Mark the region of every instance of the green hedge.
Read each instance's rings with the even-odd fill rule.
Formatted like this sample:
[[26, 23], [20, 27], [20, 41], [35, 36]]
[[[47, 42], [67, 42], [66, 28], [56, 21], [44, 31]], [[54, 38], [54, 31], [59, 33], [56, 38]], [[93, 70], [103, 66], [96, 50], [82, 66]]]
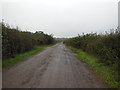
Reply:
[[44, 33], [40, 31], [33, 33], [25, 31], [21, 31], [17, 29], [19, 28], [9, 28], [11, 27], [4, 25], [6, 24], [2, 24], [2, 60], [4, 60], [8, 58], [12, 58], [16, 56], [18, 54], [24, 53], [24, 52], [32, 50], [35, 47], [33, 46], [40, 45], [45, 45], [52, 44], [54, 43], [54, 39], [52, 35], [49, 35]]
[[83, 35], [68, 39], [67, 41], [66, 39], [66, 44], [72, 46], [76, 48], [81, 49], [86, 52], [90, 54], [100, 58], [101, 60], [98, 62], [102, 62], [106, 65], [111, 65], [116, 64], [116, 68], [117, 66], [117, 64], [120, 63], [120, 32], [117, 28], [115, 31], [108, 34], [107, 32], [105, 35], [97, 35], [96, 33], [92, 33], [84, 35], [83, 33]]

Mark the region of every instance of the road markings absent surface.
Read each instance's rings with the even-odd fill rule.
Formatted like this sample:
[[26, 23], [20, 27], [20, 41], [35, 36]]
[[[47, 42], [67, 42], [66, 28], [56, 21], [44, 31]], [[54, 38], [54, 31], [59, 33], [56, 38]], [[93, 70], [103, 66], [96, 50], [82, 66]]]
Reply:
[[42, 52], [39, 53], [19, 63], [8, 69], [4, 69], [3, 72], [3, 88], [105, 88], [106, 86], [88, 69], [87, 68], [81, 61], [76, 58], [74, 53], [63, 44], [61, 43], [60, 43], [48, 48]]

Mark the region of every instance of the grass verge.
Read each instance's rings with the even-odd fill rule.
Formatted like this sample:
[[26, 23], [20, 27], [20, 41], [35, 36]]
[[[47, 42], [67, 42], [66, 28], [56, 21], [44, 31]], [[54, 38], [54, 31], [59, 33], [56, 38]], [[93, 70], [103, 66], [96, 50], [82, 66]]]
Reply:
[[74, 51], [78, 53], [78, 54], [77, 58], [86, 63], [93, 67], [93, 72], [94, 70], [96, 74], [107, 84], [112, 88], [116, 88], [120, 87], [120, 83], [118, 81], [118, 71], [114, 70], [114, 68], [109, 66], [106, 66], [102, 63], [98, 63], [99, 59], [86, 53], [87, 52], [83, 52], [82, 50], [74, 48], [70, 46], [67, 47]]
[[52, 46], [52, 44], [50, 45], [46, 45], [34, 46], [36, 47], [32, 50], [18, 55], [17, 54], [15, 58], [10, 58], [6, 60], [2, 61], [2, 67], [5, 68], [13, 65], [18, 62], [23, 60], [30, 56], [35, 54], [39, 52], [44, 50], [45, 48], [42, 47], [48, 47]]

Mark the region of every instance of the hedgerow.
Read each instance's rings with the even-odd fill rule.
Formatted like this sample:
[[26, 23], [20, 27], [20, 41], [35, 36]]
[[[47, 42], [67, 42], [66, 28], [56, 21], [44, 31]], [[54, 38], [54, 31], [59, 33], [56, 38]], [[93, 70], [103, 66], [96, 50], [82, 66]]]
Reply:
[[116, 65], [116, 68], [119, 63], [120, 65], [120, 30], [118, 29], [114, 30], [113, 32], [99, 35], [95, 33], [86, 34], [86, 35], [84, 34], [80, 36], [80, 35], [76, 37], [68, 39], [67, 41], [66, 39], [66, 44], [73, 47], [80, 49], [81, 49], [86, 52], [99, 58], [100, 58], [100, 61], [98, 62], [101, 62], [105, 64], [106, 65]]
[[45, 34], [44, 32], [40, 31], [38, 31], [34, 33], [26, 31], [21, 31], [17, 29], [19, 28], [11, 28], [3, 23], [2, 24], [2, 58], [3, 60], [9, 58], [15, 57], [17, 54], [24, 53], [24, 52], [32, 50], [35, 46], [40, 45], [46, 45], [54, 43], [54, 39], [52, 35]]

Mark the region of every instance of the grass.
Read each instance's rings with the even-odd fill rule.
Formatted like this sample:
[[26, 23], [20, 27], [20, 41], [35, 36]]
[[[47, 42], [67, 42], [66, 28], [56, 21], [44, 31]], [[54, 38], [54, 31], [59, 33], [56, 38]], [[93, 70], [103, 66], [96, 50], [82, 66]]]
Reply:
[[95, 70], [95, 72], [105, 83], [109, 85], [109, 87], [113, 88], [117, 88], [120, 87], [120, 83], [118, 81], [118, 71], [114, 70], [114, 68], [109, 66], [105, 66], [103, 63], [99, 63], [99, 59], [86, 53], [87, 52], [83, 52], [82, 50], [74, 48], [70, 46], [67, 47], [74, 51], [78, 53], [78, 54], [77, 58], [91, 66], [92, 66], [93, 70], [94, 72]]
[[46, 45], [34, 46], [36, 47], [32, 50], [18, 55], [17, 54], [15, 58], [10, 58], [6, 60], [2, 61], [2, 67], [5, 68], [13, 65], [16, 64], [16, 63], [21, 61], [29, 57], [30, 56], [35, 54], [39, 52], [44, 50], [43, 46], [44, 47], [49, 47], [53, 45], [51, 43], [50, 45]]

